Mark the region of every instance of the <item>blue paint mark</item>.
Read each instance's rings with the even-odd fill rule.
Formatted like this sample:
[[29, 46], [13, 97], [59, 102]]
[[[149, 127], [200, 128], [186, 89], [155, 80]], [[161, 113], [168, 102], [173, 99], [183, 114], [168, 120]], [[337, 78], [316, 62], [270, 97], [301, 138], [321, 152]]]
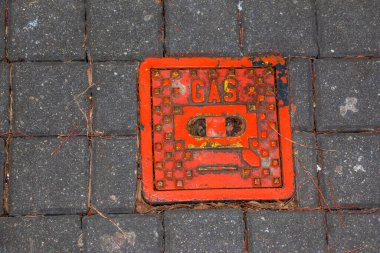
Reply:
[[276, 77], [277, 89], [277, 97], [278, 101], [283, 101], [283, 105], [280, 106], [285, 106], [289, 105], [289, 101], [288, 94], [289, 96], [288, 88], [288, 84], [283, 82], [281, 79], [282, 76], [283, 78], [286, 74], [286, 66], [284, 65], [278, 64], [274, 67], [276, 67], [277, 73], [278, 76]]
[[276, 67], [275, 65], [276, 70], [280, 72], [278, 75], [278, 77], [282, 77], [285, 76], [286, 65], [277, 64]]
[[264, 66], [266, 64], [261, 60], [259, 61], [252, 61], [252, 65], [256, 67]]
[[[289, 105], [289, 101], [288, 94], [289, 94], [288, 89], [288, 84], [283, 82], [282, 83], [281, 77], [287, 76], [286, 75], [286, 65], [276, 64], [275, 66], [276, 72], [277, 96], [277, 100], [279, 101], [283, 100], [283, 104], [280, 106], [287, 106]], [[257, 67], [270, 66], [270, 64], [266, 63], [265, 62], [261, 60], [255, 61], [254, 57], [249, 58], [252, 62], [252, 66]]]
[[261, 60], [257, 60], [257, 58], [255, 57], [251, 57], [249, 58], [252, 63], [252, 66], [255, 67], [270, 66], [270, 64], [265, 62]]
[[285, 106], [289, 105], [288, 92], [288, 84], [281, 81], [282, 80], [278, 78], [277, 81], [277, 97], [278, 101], [282, 100], [283, 101], [283, 105], [280, 106]]

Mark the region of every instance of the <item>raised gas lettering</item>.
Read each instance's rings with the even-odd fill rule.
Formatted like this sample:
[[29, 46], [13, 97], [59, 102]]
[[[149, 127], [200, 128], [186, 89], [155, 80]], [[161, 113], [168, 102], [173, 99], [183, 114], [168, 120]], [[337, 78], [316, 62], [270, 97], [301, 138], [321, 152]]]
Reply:
[[195, 79], [197, 80], [193, 80], [191, 84], [191, 91], [192, 101], [195, 103], [200, 103], [204, 102], [205, 98], [204, 91], [204, 82], [201, 80], [199, 79]]

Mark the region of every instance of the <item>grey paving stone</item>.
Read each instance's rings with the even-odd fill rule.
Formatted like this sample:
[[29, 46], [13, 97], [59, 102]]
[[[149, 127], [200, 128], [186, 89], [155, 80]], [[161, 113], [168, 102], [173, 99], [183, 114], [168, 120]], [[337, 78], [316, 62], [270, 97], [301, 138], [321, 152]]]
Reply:
[[322, 57], [356, 56], [360, 55], [373, 56], [380, 55], [380, 21], [379, 17], [380, 9], [380, 2], [377, 0], [354, 1], [340, 0], [317, 0], [317, 14], [319, 33], [319, 37], [320, 53]]
[[84, 241], [84, 252], [98, 253], [103, 252], [147, 252], [151, 253], [158, 252], [163, 252], [163, 233], [162, 224], [159, 215], [112, 215], [108, 216], [112, 221], [116, 223], [123, 232], [121, 231], [109, 221], [97, 215], [94, 216], [87, 216], [83, 218]]
[[293, 131], [292, 139], [298, 144], [293, 144], [294, 164], [295, 171], [296, 175], [296, 189], [298, 205], [300, 207], [315, 207], [319, 206], [319, 194], [317, 188], [318, 183], [317, 174], [317, 150], [312, 148], [316, 148], [316, 142], [315, 137], [313, 133], [299, 132]]
[[291, 105], [291, 118], [292, 128], [296, 130], [303, 131], [313, 131], [314, 126], [313, 109], [313, 98], [312, 71], [312, 64], [310, 60], [304, 59], [296, 59], [292, 58], [288, 63], [288, 75], [289, 89]]
[[4, 210], [3, 207], [3, 196], [4, 178], [4, 144], [4, 140], [2, 139], [0, 139], [0, 215], [2, 215]]
[[310, 0], [300, 1], [295, 0], [291, 1], [273, 0], [259, 0], [249, 1], [245, 0], [242, 5], [242, 9], [244, 33], [244, 37], [243, 46], [245, 54], [258, 53], [265, 54], [275, 52], [280, 53], [283, 55], [316, 56], [318, 53], [316, 34], [316, 26], [314, 1]]
[[3, 133], [7, 131], [9, 127], [8, 117], [9, 97], [9, 65], [4, 63], [0, 63], [0, 133]]
[[4, 25], [5, 18], [5, 14], [6, 0], [0, 0], [0, 60], [2, 60], [4, 58], [5, 54], [5, 23]]
[[248, 237], [249, 243], [249, 252], [253, 252], [257, 253], [264, 252], [305, 252], [318, 253], [327, 252], [327, 246], [325, 238], [325, 230], [323, 226], [323, 220], [324, 216], [323, 212], [315, 211], [304, 211], [300, 212], [288, 211], [260, 211], [258, 212], [252, 212], [247, 214]]
[[0, 218], [0, 252], [14, 253], [23, 252], [80, 252], [80, 235], [81, 233], [80, 228], [81, 224], [79, 216], [52, 216], [48, 217], [6, 217]]
[[147, 0], [135, 1], [110, 0], [105, 4], [103, 0], [87, 0], [87, 11], [88, 43], [91, 55], [94, 60], [125, 60], [142, 59], [149, 56], [162, 56], [162, 45], [160, 32], [162, 19], [162, 7], [160, 1]]
[[134, 210], [136, 185], [137, 163], [136, 158], [136, 152], [137, 139], [133, 137], [126, 138], [118, 137], [122, 139], [107, 140], [98, 138], [94, 140], [93, 149], [93, 154], [94, 160], [93, 164], [92, 191], [92, 203], [101, 210], [108, 213], [120, 213], [133, 212]]
[[238, 1], [209, 0], [199, 1], [173, 0], [169, 0], [165, 2], [165, 41], [167, 52], [171, 56], [190, 55], [211, 55], [220, 56], [225, 55], [232, 56], [236, 56], [240, 54], [239, 43], [239, 28], [237, 19], [238, 15]]
[[[70, 138], [63, 146], [59, 146], [64, 139], [60, 139], [51, 137], [45, 138], [14, 138], [10, 147], [10, 159], [9, 172], [10, 176], [9, 191], [9, 204], [10, 214], [29, 214], [33, 213], [50, 214], [65, 214], [80, 213], [85, 211], [87, 206], [88, 171], [87, 138], [77, 137]], [[51, 153], [59, 147], [59, 151], [54, 154]]]
[[244, 229], [243, 214], [241, 210], [233, 209], [219, 209], [199, 210], [177, 209], [177, 210], [165, 212], [164, 220], [165, 234], [165, 252], [171, 253], [174, 252], [178, 253], [193, 252], [221, 252], [225, 253], [232, 252], [244, 252]]
[[327, 217], [329, 252], [333, 253], [338, 252], [350, 252], [373, 253], [378, 252], [380, 247], [380, 217], [379, 213], [368, 214], [366, 211], [362, 212], [352, 212], [350, 214], [340, 211], [340, 217], [344, 220], [344, 225], [342, 225], [341, 220], [336, 212], [328, 213]]
[[94, 63], [94, 69], [93, 80], [95, 87], [93, 91], [95, 107], [94, 110], [94, 126], [95, 130], [112, 134], [126, 134], [137, 133], [137, 98], [136, 92], [137, 64], [133, 63], [128, 63], [115, 62], [111, 63]]
[[[71, 132], [86, 133], [86, 121], [74, 98], [87, 89], [86, 64], [82, 63], [19, 63], [14, 65], [13, 81], [14, 99], [13, 109], [14, 117], [14, 129], [33, 135], [49, 135], [68, 134]], [[78, 99], [84, 112], [87, 112], [86, 94]]]
[[334, 134], [332, 135], [322, 135], [318, 137], [318, 141], [322, 149], [327, 149], [336, 150], [336, 152], [328, 152], [323, 155], [320, 162], [322, 169], [321, 182], [321, 186], [325, 196], [328, 200], [331, 206], [335, 207], [333, 195], [335, 197], [336, 205], [341, 206], [356, 206], [365, 207], [380, 206], [380, 190], [378, 182], [380, 181], [380, 172], [378, 166], [380, 163], [380, 134]]
[[345, 60], [333, 59], [327, 60], [317, 60], [315, 65], [316, 73], [316, 118], [317, 130], [323, 131], [326, 130], [349, 130], [353, 131], [377, 129], [380, 125], [380, 86], [378, 82], [380, 78], [380, 61], [376, 60], [358, 59], [347, 59]]
[[85, 60], [85, 51], [83, 45], [85, 22], [84, 2], [75, 0], [51, 0], [46, 2], [23, 0], [17, 1], [9, 1], [9, 33], [8, 41], [9, 57], [11, 61], [26, 60], [31, 61], [38, 60], [43, 61], [60, 60], [64, 61], [71, 60]]

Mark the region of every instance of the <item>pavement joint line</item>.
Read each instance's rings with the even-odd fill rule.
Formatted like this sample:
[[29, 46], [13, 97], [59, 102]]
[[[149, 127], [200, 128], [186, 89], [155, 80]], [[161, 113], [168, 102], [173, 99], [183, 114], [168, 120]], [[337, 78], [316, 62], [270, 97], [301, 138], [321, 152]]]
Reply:
[[329, 249], [329, 242], [328, 237], [329, 239], [328, 227], [327, 216], [327, 212], [325, 212], [323, 216], [323, 221], [322, 219], [324, 231], [325, 235], [324, 233], [326, 244], [327, 249]]
[[[335, 57], [310, 57], [299, 55], [300, 56], [294, 55], [289, 55], [285, 56], [282, 56], [286, 59], [299, 59], [320, 60], [338, 60], [359, 59], [376, 60], [380, 60], [380, 56], [369, 56], [359, 55], [355, 56]], [[83, 60], [72, 60], [68, 61], [56, 60], [22, 60], [12, 61], [5, 59], [4, 59], [6, 64], [23, 63], [66, 63], [81, 62], [86, 63], [89, 61], [85, 59]], [[137, 63], [141, 63], [142, 61], [138, 59], [129, 59], [127, 60], [93, 60], [93, 63], [110, 63], [114, 62]], [[247, 56], [251, 56], [251, 54], [249, 55], [242, 55], [241, 57]], [[190, 55], [186, 57], [194, 57]], [[166, 54], [165, 57], [167, 57]]]
[[[318, 151], [317, 164], [318, 173], [317, 171], [318, 185], [318, 186], [321, 190], [321, 176], [323, 172], [324, 166], [324, 161], [326, 153], [322, 151], [320, 151], [319, 153]], [[328, 200], [324, 198], [322, 202], [322, 198], [324, 197], [323, 192], [320, 192], [319, 195], [320, 200], [320, 204], [323, 208], [323, 205], [326, 205], [331, 211], [332, 209], [330, 206], [329, 208]], [[316, 138], [316, 142], [318, 146], [319, 145], [318, 138]], [[338, 207], [333, 205], [333, 207], [335, 209]], [[333, 199], [334, 198], [336, 197], [332, 195]], [[332, 194], [331, 191], [330, 194]], [[326, 196], [325, 196], [326, 198], [328, 197]]]
[[5, 28], [4, 45], [4, 62], [9, 62], [8, 57], [8, 32], [9, 8], [9, 0], [5, 0], [5, 11], [4, 24]]
[[162, 44], [162, 56], [165, 57], [166, 57], [167, 52], [166, 43], [166, 19], [165, 14], [166, 16], [165, 7], [165, 0], [159, 0], [161, 5], [162, 12], [161, 13], [161, 19], [160, 36]]
[[248, 230], [247, 215], [247, 211], [243, 211], [243, 215], [244, 229], [244, 252], [249, 252], [249, 234]]
[[104, 213], [99, 210], [93, 205], [92, 206], [91, 204], [90, 209], [93, 210], [100, 216], [108, 221], [120, 231], [123, 235], [124, 236], [127, 238], [128, 238], [128, 231], [126, 231], [123, 229], [114, 221]]
[[7, 137], [4, 142], [4, 155], [5, 157], [3, 166], [4, 170], [3, 174], [1, 179], [3, 180], [3, 196], [0, 197], [3, 199], [3, 206], [1, 207], [3, 210], [3, 212], [4, 214], [8, 214], [8, 190], [9, 174], [8, 176], [9, 170], [9, 151], [8, 153], [9, 147], [9, 141]]
[[[328, 187], [333, 200], [333, 204], [335, 207], [336, 208], [338, 207], [337, 200], [336, 200], [334, 188], [333, 184], [330, 177], [329, 179], [328, 177], [328, 186], [330, 187]], [[337, 210], [337, 214], [339, 219], [342, 224], [343, 225], [344, 225], [344, 221], [338, 208]]]
[[82, 48], [83, 47], [85, 51], [85, 62], [89, 63], [89, 52], [87, 44], [88, 44], [88, 38], [87, 40], [88, 35], [88, 31], [87, 16], [87, 0], [83, 0], [84, 8], [84, 32]]
[[19, 138], [64, 138], [69, 136], [72, 137], [88, 137], [104, 139], [121, 139], [131, 137], [136, 137], [137, 133], [116, 134], [109, 134], [105, 133], [101, 134], [94, 134], [90, 135], [84, 134], [72, 134], [70, 135], [69, 133], [53, 135], [31, 135], [24, 133], [22, 134], [18, 131], [12, 131], [14, 132], [10, 132], [0, 133], [0, 138], [5, 138], [11, 134], [14, 139]]
[[[314, 139], [315, 145], [317, 148], [321, 148], [320, 147], [317, 136], [317, 132], [316, 113], [316, 95], [317, 97], [316, 90], [316, 76], [315, 63], [316, 59], [312, 59], [311, 61], [312, 75], [312, 93], [313, 107], [312, 105], [313, 112], [312, 110], [313, 116], [313, 125]], [[321, 172], [318, 168], [319, 164], [319, 159], [320, 155], [318, 154], [323, 153], [319, 149], [316, 154], [317, 176], [317, 185], [316, 185], [318, 192], [318, 201], [321, 208], [322, 208], [325, 204], [327, 208], [331, 210], [326, 199], [324, 198], [322, 188], [321, 190], [321, 185], [320, 180]], [[319, 55], [320, 50], [318, 42], [318, 38], [317, 37], [318, 57]], [[315, 8], [315, 18], [317, 21], [317, 14], [316, 16], [317, 9], [316, 5]], [[316, 4], [317, 0], [315, 0], [315, 4]], [[317, 29], [317, 35], [318, 33], [318, 27]]]
[[320, 38], [319, 34], [319, 30], [318, 15], [318, 7], [317, 0], [314, 0], [314, 10], [315, 26], [316, 30], [315, 31], [315, 37], [317, 49], [317, 54], [316, 58], [319, 59], [320, 57], [320, 51], [319, 38]]
[[[85, 116], [87, 125], [88, 152], [88, 190], [87, 195], [88, 197], [87, 202], [87, 206], [89, 212], [92, 207], [91, 199], [92, 197], [92, 184], [93, 162], [93, 143], [92, 139], [93, 131], [93, 112], [94, 104], [93, 95], [91, 90], [94, 85], [93, 80], [93, 61], [88, 46], [88, 42], [87, 38], [88, 34], [87, 15], [87, 2], [88, 1], [84, 0], [85, 9], [84, 14], [84, 21], [85, 25], [83, 46], [85, 50], [86, 60], [88, 65], [87, 72], [88, 90], [90, 93], [88, 98], [90, 103], [87, 111]], [[82, 111], [79, 103], [77, 103], [78, 107]]]
[[160, 218], [162, 229], [163, 227], [162, 240], [162, 251], [160, 252], [165, 253], [165, 235], [166, 237], [165, 228], [165, 216], [161, 214], [160, 213]]
[[332, 135], [341, 133], [354, 134], [380, 134], [380, 129], [378, 130], [357, 130], [359, 131], [348, 130], [330, 131], [317, 131], [316, 134], [319, 135]]
[[315, 61], [313, 58], [311, 61], [312, 79], [312, 97], [313, 107], [312, 105], [313, 112], [312, 110], [313, 118], [313, 130], [315, 136], [317, 131], [316, 124], [316, 86], [316, 76], [315, 65]]
[[[12, 134], [9, 134], [5, 140], [5, 156], [3, 180], [3, 206], [4, 214], [9, 214], [9, 206], [8, 202], [9, 198], [9, 177], [10, 179], [9, 169], [10, 145], [12, 141]], [[9, 84], [8, 105], [8, 128], [10, 132], [13, 130], [13, 66], [9, 64]]]
[[58, 213], [52, 214], [30, 213], [31, 214], [26, 214], [14, 215], [10, 214], [2, 216], [0, 216], [1, 217], [8, 217], [12, 218], [23, 217], [27, 218], [28, 217], [50, 217], [65, 216], [76, 217], [78, 216], [83, 217], [83, 213]]
[[317, 191], [318, 193], [320, 206], [318, 207], [323, 208], [325, 207], [323, 205], [324, 203], [327, 209], [327, 210], [331, 211], [331, 209], [326, 198], [323, 193], [323, 192], [319, 183], [319, 179], [318, 174], [317, 172], [317, 176], [316, 181], [310, 172], [309, 170], [296, 155], [292, 155], [295, 157], [302, 168], [304, 172], [309, 178], [311, 182]]
[[[349, 208], [345, 207], [339, 208], [332, 208], [329, 210], [326, 208], [317, 208], [319, 207], [311, 208], [299, 208], [289, 209], [267, 208], [249, 209], [241, 207], [237, 208], [233, 208], [240, 210], [244, 212], [266, 210], [288, 212], [299, 212], [316, 211], [320, 211], [326, 213], [334, 213], [338, 211], [341, 211], [343, 215], [365, 215], [379, 213], [380, 211], [380, 207], [373, 207], [363, 208], [355, 207]], [[70, 216], [74, 217], [78, 216], [82, 217], [91, 216], [86, 214], [80, 213], [62, 213], [46, 214], [40, 213], [36, 214], [31, 213], [27, 214], [18, 215], [4, 214], [0, 216], [1, 217], [47, 217], [66, 216]], [[201, 208], [197, 205], [193, 206], [173, 208], [169, 210], [176, 210], [185, 208], [191, 210], [215, 210], [228, 208], [230, 207], [216, 207], [204, 208], [206, 209]], [[139, 213], [121, 212], [116, 212], [111, 215], [130, 215], [137, 214]], [[165, 212], [163, 211], [158, 212], [144, 213], [145, 214], [162, 214]]]
[[80, 252], [81, 253], [85, 252], [84, 251], [84, 235], [83, 220], [84, 216], [82, 215], [80, 215], [80, 234], [78, 240], [78, 244]]
[[244, 52], [244, 33], [243, 18], [242, 7], [243, 1], [241, 0], [239, 0], [237, 6], [238, 11], [237, 14], [237, 20], [239, 28], [239, 43], [240, 55], [243, 56]]
[[295, 141], [292, 139], [290, 139], [284, 136], [278, 132], [275, 128], [271, 127], [274, 132], [275, 132], [285, 140], [290, 142], [296, 145], [309, 149], [319, 150], [327, 152], [335, 152], [338, 150], [333, 150], [323, 149], [317, 146], [311, 146]]
[[8, 64], [23, 63], [87, 63], [88, 61], [86, 59], [80, 60], [79, 59], [75, 60], [41, 60], [27, 60], [21, 59], [23, 60], [12, 60], [14, 61], [8, 60], [7, 62]]
[[[140, 106], [139, 83], [139, 73], [137, 70], [136, 78], [135, 80], [137, 85], [136, 85], [135, 89], [136, 93], [136, 107], [137, 123], [136, 121], [137, 127], [137, 132], [136, 136], [137, 141], [136, 158], [136, 167], [137, 173], [136, 177], [135, 194], [134, 207], [134, 211], [136, 211], [137, 206], [142, 200], [143, 202], [142, 193], [142, 173], [141, 160], [142, 160], [140, 147], [141, 133], [141, 126], [140, 117], [138, 117], [140, 114]], [[162, 2], [162, 7], [164, 11], [164, 2]], [[163, 234], [165, 233], [164, 231]]]

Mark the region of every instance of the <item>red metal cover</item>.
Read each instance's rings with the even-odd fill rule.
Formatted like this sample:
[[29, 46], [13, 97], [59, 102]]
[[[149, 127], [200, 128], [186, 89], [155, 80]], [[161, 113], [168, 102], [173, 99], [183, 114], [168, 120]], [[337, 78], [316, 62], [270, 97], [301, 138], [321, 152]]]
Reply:
[[294, 174], [293, 170], [289, 105], [287, 94], [287, 72], [284, 59], [279, 56], [252, 58], [149, 58], [140, 65], [139, 75], [141, 156], [143, 191], [144, 198], [150, 203], [161, 203], [191, 201], [224, 200], [258, 200], [285, 199], [291, 197], [294, 190]]

